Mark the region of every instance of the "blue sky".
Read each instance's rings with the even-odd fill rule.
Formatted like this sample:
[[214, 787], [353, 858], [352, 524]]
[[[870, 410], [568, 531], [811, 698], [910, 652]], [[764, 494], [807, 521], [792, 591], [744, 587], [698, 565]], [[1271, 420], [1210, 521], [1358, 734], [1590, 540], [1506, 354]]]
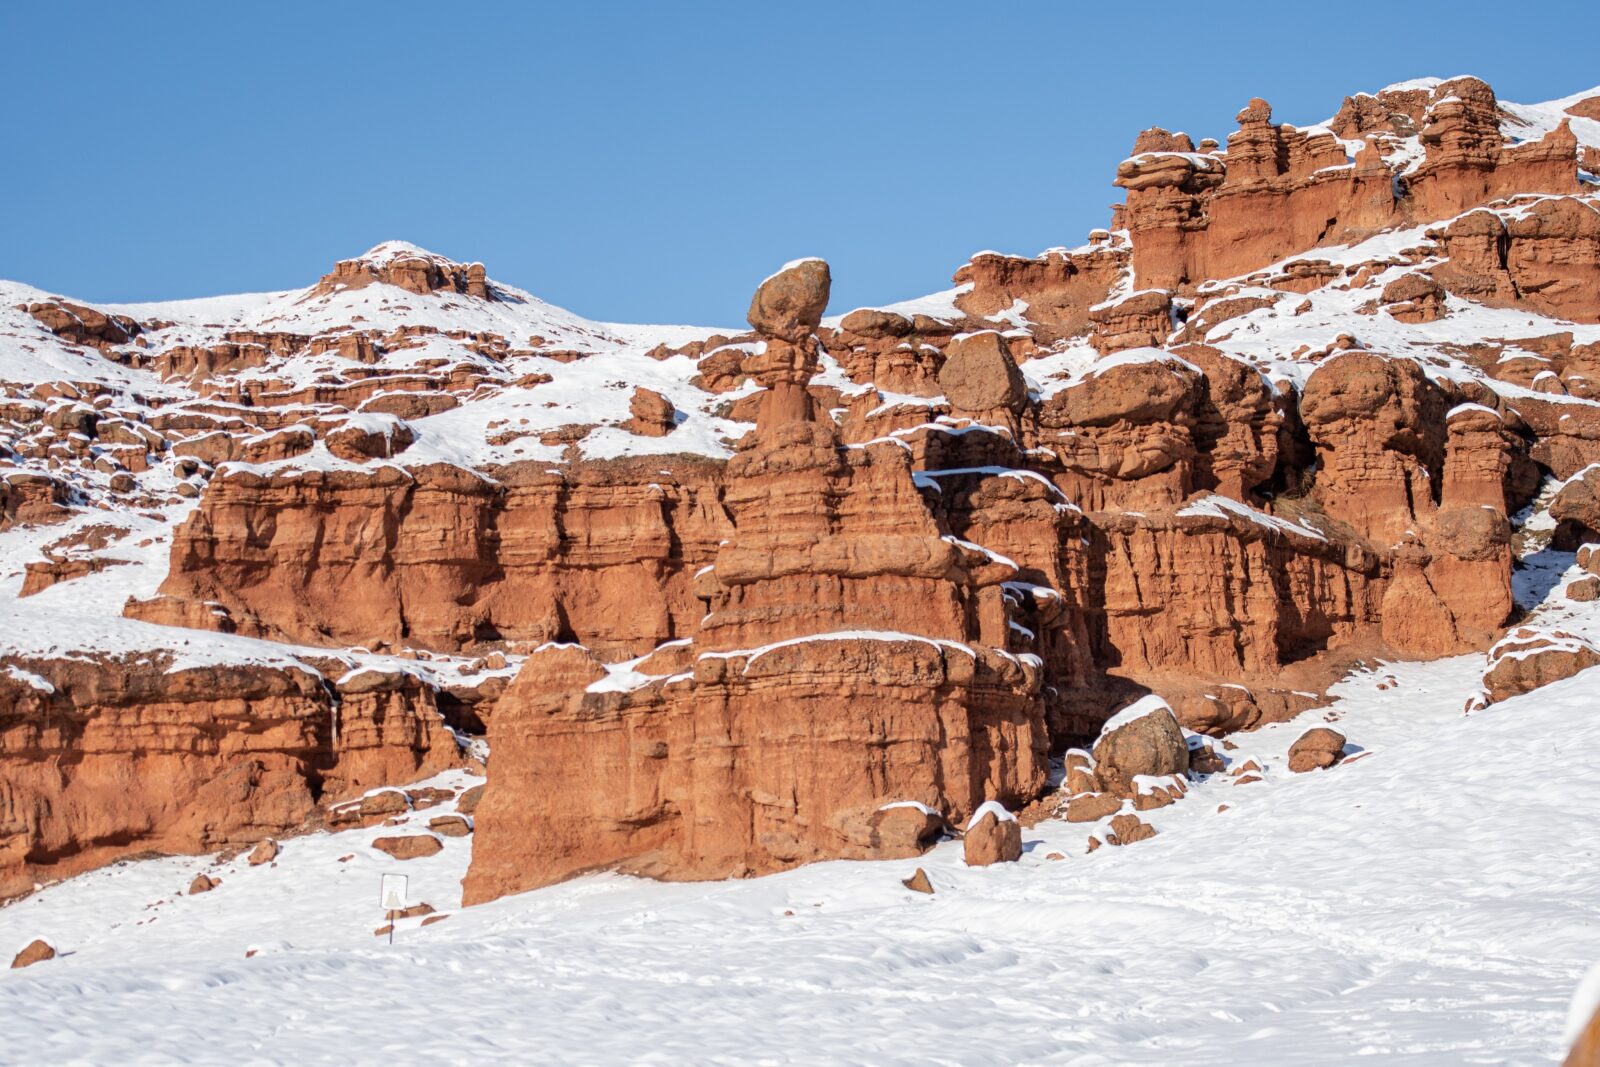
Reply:
[[1251, 95], [1269, 99], [1280, 122], [1326, 119], [1346, 94], [1422, 75], [1479, 74], [1512, 101], [1549, 100], [1597, 84], [1592, 4], [895, 3], [434, 3], [8, 4], [0, 14], [0, 82], [6, 158], [0, 168], [0, 275], [93, 300], [138, 300], [297, 287], [382, 239], [401, 238], [488, 267], [490, 274], [593, 318], [738, 324], [754, 284], [788, 258], [821, 254], [834, 265], [834, 311], [937, 291], [970, 253], [987, 248], [1024, 253], [1080, 241], [1121, 195], [1109, 182], [1140, 128], [1155, 124], [1221, 139]]

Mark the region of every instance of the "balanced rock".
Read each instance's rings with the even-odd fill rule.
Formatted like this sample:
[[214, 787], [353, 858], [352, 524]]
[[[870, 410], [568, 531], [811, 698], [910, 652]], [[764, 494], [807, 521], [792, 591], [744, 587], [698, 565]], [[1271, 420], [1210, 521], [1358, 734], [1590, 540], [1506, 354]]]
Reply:
[[983, 412], [998, 409], [1017, 410], [1027, 400], [1026, 383], [1002, 335], [993, 330], [957, 337], [946, 350], [946, 359], [939, 372], [939, 384], [950, 404], [958, 411]]
[[432, 856], [441, 851], [443, 846], [439, 838], [431, 834], [403, 835], [379, 837], [372, 842], [372, 847], [388, 854], [398, 860], [408, 860]]
[[989, 801], [979, 807], [968, 824], [964, 839], [964, 856], [967, 866], [986, 866], [1001, 862], [1014, 862], [1020, 859], [1022, 852], [1021, 827], [1016, 817], [997, 802]]
[[1170, 707], [1161, 697], [1150, 694], [1119, 712], [1106, 722], [1094, 749], [1097, 776], [1106, 790], [1119, 796], [1130, 797], [1136, 794], [1134, 779], [1139, 776], [1183, 775], [1189, 770], [1189, 751], [1182, 732]]
[[753, 296], [747, 315], [748, 322], [761, 334], [795, 343], [805, 340], [819, 325], [830, 295], [831, 279], [828, 264], [818, 257], [793, 261], [761, 283]]
[[33, 964], [55, 958], [57, 954], [53, 946], [43, 939], [35, 939], [20, 951], [14, 958], [11, 965], [12, 969], [17, 969], [29, 966]]
[[1305, 732], [1292, 745], [1288, 754], [1288, 764], [1290, 772], [1299, 773], [1332, 767], [1342, 759], [1346, 738], [1339, 732], [1319, 726]]

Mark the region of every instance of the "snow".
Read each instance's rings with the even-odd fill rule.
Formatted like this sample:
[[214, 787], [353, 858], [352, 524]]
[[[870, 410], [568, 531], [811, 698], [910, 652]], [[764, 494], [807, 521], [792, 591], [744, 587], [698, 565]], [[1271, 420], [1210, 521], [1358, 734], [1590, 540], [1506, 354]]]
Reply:
[[999, 822], [1017, 822], [1017, 817], [997, 801], [989, 800], [976, 807], [965, 828], [970, 832], [986, 816], [992, 815]]
[[1267, 528], [1324, 542], [1328, 539], [1320, 532], [1308, 526], [1264, 513], [1244, 503], [1215, 494], [1210, 494], [1184, 506], [1175, 513], [1179, 516], [1194, 516], [1237, 517]]
[[[1193, 784], [1185, 800], [1141, 816], [1161, 830], [1155, 840], [1085, 855], [1086, 827], [1051, 821], [1027, 829], [1021, 863], [969, 871], [952, 841], [921, 857], [939, 892], [925, 898], [899, 888], [912, 863], [825, 863], [754, 881], [667, 885], [603, 874], [461, 911], [470, 839], [444, 839], [440, 855], [398, 864], [369, 847], [388, 827], [292, 837], [273, 868], [194, 857], [128, 861], [45, 889], [0, 911], [0, 952], [46, 935], [62, 957], [0, 978], [6, 1062], [345, 1062], [356, 1059], [576, 1062], [1327, 1063], [1362, 1055], [1419, 1063], [1533, 1063], [1559, 1058], [1563, 1012], [1571, 1030], [1600, 1002], [1600, 852], [1591, 827], [1600, 787], [1582, 747], [1595, 713], [1598, 669], [1463, 717], [1486, 660], [1472, 655], [1425, 664], [1376, 664], [1333, 688], [1328, 706], [1245, 736], [1227, 759], [1264, 765], [1264, 781], [1237, 790], [1224, 775]], [[539, 440], [558, 426], [594, 426], [575, 446], [584, 459], [687, 453], [723, 458], [748, 426], [713, 413], [756, 386], [714, 396], [693, 385], [697, 361], [648, 351], [743, 330], [591, 321], [496, 281], [494, 302], [448, 293], [420, 295], [379, 284], [96, 307], [169, 323], [158, 344], [214, 344], [231, 331], [447, 330], [502, 334], [515, 349], [536, 336], [580, 356], [488, 355], [441, 331], [384, 352], [376, 369], [398, 386], [427, 368], [461, 366], [489, 383], [453, 410], [409, 422], [418, 439], [392, 466], [560, 463], [568, 446]], [[165, 577], [173, 530], [196, 506], [187, 501], [138, 512], [88, 509], [57, 525], [0, 532], [0, 631], [16, 657], [161, 656], [172, 671], [222, 662], [404, 672], [451, 685], [514, 676], [521, 658], [464, 679], [465, 657], [418, 660], [161, 627], [120, 616], [126, 598], [153, 596]], [[1416, 325], [1361, 311], [1390, 280], [1436, 263], [1423, 226], [1306, 253], [1206, 290], [1275, 296], [1272, 305], [1216, 324], [1204, 339], [1276, 381], [1303, 385], [1317, 351], [1354, 332], [1364, 347], [1415, 360], [1434, 378], [1482, 380], [1509, 403], [1594, 404], [1485, 379], [1449, 352], [1487, 339], [1570, 332], [1576, 345], [1600, 343], [1600, 327], [1448, 297], [1446, 318]], [[181, 402], [191, 392], [57, 339], [15, 306], [55, 297], [22, 283], [0, 282], [0, 382], [103, 381], [131, 405]], [[1515, 574], [1516, 603], [1563, 648], [1600, 640], [1600, 608], [1565, 601], [1558, 591], [1579, 574], [1571, 555], [1541, 548]], [[24, 565], [55, 540], [110, 519], [130, 532], [92, 555], [120, 564], [19, 600]], [[1105, 357], [1071, 341], [1022, 366], [1040, 397], [1115, 367], [1154, 361], [1200, 370], [1160, 349], [1137, 349]], [[377, 875], [389, 869], [412, 876], [412, 896], [452, 914], [442, 925], [402, 920], [393, 948], [374, 938]], [[1319, 775], [1288, 776], [1283, 754], [1306, 727], [1331, 720], [1367, 758]], [[1507, 136], [1533, 140], [1568, 118], [1581, 143], [1600, 146], [1600, 124], [1562, 113], [1593, 90], [1539, 105], [1503, 104]], [[238, 372], [238, 380], [289, 391], [327, 385], [351, 364], [326, 352]], [[778, 649], [815, 641], [916, 642], [973, 656], [969, 645], [907, 633], [850, 629], [702, 656], [759, 658]], [[661, 439], [627, 432], [628, 400], [640, 385], [667, 396], [683, 420]], [[1215, 495], [1188, 502], [1179, 514], [1231, 517], [1320, 541], [1320, 532]], [[1255, 284], [1310, 259], [1345, 267], [1346, 277], [1304, 296]], [[965, 285], [883, 308], [957, 322]], [[642, 657], [609, 665], [591, 692], [624, 692], [665, 679], [639, 671]], [[319, 445], [304, 456], [249, 468], [264, 473], [355, 468]], [[983, 467], [914, 474], [919, 488], [962, 474], [1049, 480], [1032, 471]], [[1111, 718], [1107, 731], [1168, 707], [1151, 694]], [[374, 264], [431, 252], [388, 241], [361, 256]], [[180, 890], [203, 869], [223, 878], [218, 890], [191, 899]], [[818, 383], [860, 390], [825, 352]], [[48, 694], [50, 682], [22, 666], [6, 666], [8, 678]], [[172, 491], [179, 479], [162, 467], [139, 478], [154, 493]], [[1019, 299], [989, 321], [1022, 328], [1029, 307]], [[881, 392], [878, 411], [942, 401]], [[1391, 159], [1421, 160], [1415, 137], [1386, 145]], [[896, 434], [995, 430], [931, 422]], [[73, 484], [99, 502], [104, 476], [82, 473]], [[1051, 588], [1007, 581], [1008, 593], [1060, 598]], [[1549, 528], [1537, 507], [1517, 523], [1530, 533]], [[1491, 655], [1526, 655], [1526, 642], [1508, 637]], [[356, 413], [351, 421], [380, 430], [394, 418]], [[452, 804], [410, 815], [415, 830]], [[989, 548], [946, 539], [1015, 568]], [[1533, 200], [1491, 209], [1511, 218]], [[1125, 275], [1108, 305], [1133, 293]], [[1378, 264], [1358, 289], [1354, 272]]]
[[1158, 695], [1148, 694], [1111, 716], [1102, 726], [1100, 734], [1103, 737], [1118, 729], [1142, 718], [1164, 712], [1171, 714], [1170, 705]]
[[936, 809], [919, 801], [897, 801], [881, 805], [878, 811], [905, 808], [911, 808], [917, 810], [926, 815], [939, 816], [943, 814]]
[[1574, 993], [1569, 1009], [1563, 1039], [1569, 1044], [1574, 1043], [1593, 1018], [1600, 1013], [1600, 962], [1597, 962], [1580, 983]]
[[[219, 888], [196, 898], [179, 895], [207, 857], [130, 861], [49, 888], [0, 911], [0, 951], [46, 935], [64, 954], [57, 960], [0, 976], [0, 1011], [8, 1020], [6, 1057], [18, 1062], [281, 1062], [417, 1061], [1206, 1064], [1321, 1064], [1372, 1055], [1381, 1062], [1534, 1064], [1558, 1060], [1572, 990], [1600, 956], [1600, 849], [1590, 825], [1600, 786], [1581, 750], [1595, 707], [1594, 686], [1577, 678], [1463, 717], [1459, 697], [1476, 682], [1481, 656], [1425, 664], [1383, 663], [1336, 686], [1331, 706], [1239, 738], [1235, 759], [1255, 758], [1268, 768], [1262, 782], [1235, 789], [1223, 774], [1195, 784], [1178, 804], [1141, 814], [1161, 835], [1130, 847], [1083, 853], [1090, 827], [1051, 821], [1025, 830], [1021, 862], [970, 870], [952, 841], [911, 862], [828, 862], [752, 881], [664, 884], [602, 874], [458, 911], [471, 839], [447, 839], [439, 855], [397, 864], [367, 846], [385, 827], [285, 839], [277, 867], [223, 866]], [[1373, 756], [1314, 776], [1280, 772], [1289, 743], [1326, 715]], [[376, 936], [378, 874], [407, 873], [412, 896], [452, 915], [434, 926], [403, 919], [392, 948]], [[927, 869], [938, 891], [926, 898], [898, 885], [918, 865]], [[1537, 768], [1538, 789], [1507, 788], [1506, 767]], [[412, 815], [420, 826], [450, 805]]]
[[757, 660], [775, 650], [816, 642], [854, 641], [901, 642], [916, 642], [973, 656], [973, 650], [963, 643], [899, 631], [845, 630], [813, 634], [784, 640], [749, 649], [702, 652], [696, 659], [713, 659], [746, 658], [745, 671]]

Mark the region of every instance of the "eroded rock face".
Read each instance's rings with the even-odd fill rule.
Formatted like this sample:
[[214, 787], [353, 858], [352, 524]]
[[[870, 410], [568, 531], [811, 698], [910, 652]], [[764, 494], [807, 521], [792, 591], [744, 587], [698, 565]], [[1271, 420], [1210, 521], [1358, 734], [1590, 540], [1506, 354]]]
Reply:
[[418, 295], [444, 290], [485, 300], [495, 300], [496, 296], [488, 284], [484, 266], [480, 263], [460, 264], [401, 242], [388, 242], [369, 251], [365, 256], [337, 263], [333, 272], [321, 279], [314, 293], [320, 294], [339, 289], [361, 288], [374, 283], [384, 283]]
[[672, 474], [661, 474], [661, 461], [622, 461], [551, 473], [543, 463], [505, 470], [494, 480], [448, 465], [351, 471], [312, 471], [265, 476], [244, 469], [213, 479], [198, 512], [178, 530], [171, 571], [160, 592], [172, 601], [221, 604], [239, 632], [309, 643], [372, 644], [397, 641], [454, 652], [506, 640], [534, 643], [578, 639], [601, 651], [641, 654], [667, 638], [692, 631], [702, 612], [689, 583], [730, 529], [718, 498], [718, 469], [706, 462], [674, 462]]
[[[102, 662], [98, 681], [19, 661], [55, 692], [23, 683], [0, 715], [4, 752], [21, 770], [0, 780], [0, 894], [142, 849], [235, 848], [315, 822], [325, 803], [454, 765], [450, 726], [493, 735], [492, 784], [461, 799], [483, 817], [467, 894], [476, 900], [606, 867], [685, 879], [753, 874], [833, 856], [913, 857], [989, 798], [1017, 809], [1043, 789], [1047, 754], [1093, 741], [1109, 713], [1140, 693], [1162, 692], [1173, 710], [1116, 730], [1068, 764], [1067, 818], [1121, 821], [1096, 844], [1152, 834], [1134, 815], [1181, 796], [1183, 769], [1221, 769], [1211, 750], [1185, 752], [1182, 728], [1219, 735], [1292, 716], [1355, 654], [1431, 656], [1487, 647], [1511, 615], [1511, 523], [1549, 474], [1568, 481], [1554, 504], [1558, 549], [1600, 536], [1593, 465], [1599, 462], [1600, 349], [1576, 323], [1599, 322], [1597, 208], [1575, 180], [1584, 152], [1569, 125], [1511, 142], [1520, 119], [1473, 78], [1348, 98], [1328, 130], [1285, 127], [1253, 99], [1224, 147], [1152, 127], [1116, 173], [1128, 201], [1083, 246], [1026, 257], [981, 253], [957, 271], [955, 292], [822, 323], [832, 279], [822, 260], [797, 260], [760, 285], [750, 304], [751, 333], [638, 345], [554, 316], [531, 337], [492, 332], [528, 302], [472, 266], [393, 243], [341, 264], [286, 315], [221, 327], [141, 321], [53, 298], [16, 310], [27, 340], [152, 376], [150, 396], [84, 381], [0, 386], [0, 529], [58, 521], [92, 508], [151, 516], [192, 498], [159, 596], [129, 599], [128, 618], [315, 646], [420, 656], [466, 651], [499, 676], [471, 696], [386, 666], [156, 675]], [[82, 523], [22, 564], [31, 605], [126, 562], [115, 542], [146, 535], [131, 520], [104, 538]], [[566, 365], [643, 359], [641, 375], [606, 379], [605, 403], [550, 423], [572, 381], [544, 391]], [[1587, 661], [1556, 636], [1538, 657], [1498, 655], [1494, 689], [1509, 694]], [[375, 825], [440, 799], [383, 791], [329, 813], [338, 824]], [[1457, 316], [1496, 307], [1507, 336], [1462, 338]], [[453, 462], [464, 426], [500, 452], [495, 463]], [[173, 805], [119, 779], [119, 765], [174, 785]], [[361, 313], [329, 326], [341, 293], [363, 288]], [[1342, 247], [1383, 231], [1364, 263]], [[531, 652], [499, 704], [510, 659]], [[620, 442], [641, 458], [598, 461]], [[438, 834], [473, 829], [451, 816]]]
[[40, 879], [64, 877], [135, 852], [193, 853], [245, 845], [296, 831], [317, 820], [319, 801], [381, 778], [405, 782], [459, 764], [456, 744], [427, 700], [366, 706], [353, 691], [343, 703], [341, 729], [334, 734], [331, 695], [320, 679], [299, 668], [207, 667], [170, 671], [158, 660], [29, 661], [25, 674], [0, 672], [0, 755], [7, 772], [0, 780], [0, 899], [26, 892]]
[[[694, 582], [709, 610], [687, 646], [665, 646], [637, 666], [646, 683], [618, 688], [587, 648], [551, 648], [531, 655], [491, 721], [492, 777], [477, 814], [473, 864], [464, 885], [473, 902], [607, 867], [670, 877], [712, 878], [759, 873], [830, 856], [902, 854], [907, 834], [888, 835], [878, 811], [908, 800], [960, 819], [991, 797], [1017, 804], [1043, 789], [1048, 741], [1038, 668], [1006, 652], [1009, 607], [999, 588], [1016, 567], [946, 534], [922, 498], [905, 450], [886, 444], [847, 450], [808, 405], [763, 404], [756, 429], [730, 467], [724, 500], [733, 530]], [[785, 361], [752, 368], [769, 390], [804, 386], [804, 366]]]
[[[1194, 151], [1187, 140], [1158, 129], [1142, 133], [1132, 156], [1119, 166], [1115, 183], [1128, 191], [1120, 220], [1130, 232], [1135, 283], [1139, 288], [1172, 289], [1247, 273], [1320, 245], [1348, 243], [1387, 227], [1444, 219], [1511, 193], [1577, 193], [1577, 141], [1565, 125], [1536, 141], [1512, 145], [1503, 138], [1494, 91], [1477, 79], [1460, 77], [1429, 90], [1401, 90], [1348, 99], [1333, 123], [1338, 136], [1366, 141], [1352, 161], [1334, 133], [1273, 124], [1270, 104], [1255, 98], [1237, 115], [1240, 130], [1229, 136], [1225, 151]], [[1393, 153], [1400, 138], [1416, 137], [1425, 158], [1399, 182], [1403, 159]]]

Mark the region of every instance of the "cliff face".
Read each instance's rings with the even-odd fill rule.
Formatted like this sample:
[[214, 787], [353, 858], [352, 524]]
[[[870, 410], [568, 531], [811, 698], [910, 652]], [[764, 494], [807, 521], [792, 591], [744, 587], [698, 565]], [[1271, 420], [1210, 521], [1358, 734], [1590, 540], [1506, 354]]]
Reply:
[[363, 671], [330, 685], [304, 666], [181, 666], [164, 657], [30, 660], [0, 673], [0, 757], [7, 773], [0, 777], [0, 900], [28, 891], [38, 881], [61, 878], [134, 853], [193, 853], [239, 846], [317, 824], [321, 802], [344, 799], [386, 782], [408, 781], [461, 764], [461, 757], [427, 687], [408, 675]]
[[246, 469], [214, 478], [201, 507], [176, 531], [171, 572], [159, 591], [165, 600], [221, 605], [230, 628], [256, 636], [321, 644], [402, 645], [457, 651], [508, 642], [580, 641], [609, 656], [641, 654], [667, 638], [692, 632], [700, 613], [689, 583], [729, 528], [720, 500], [719, 470], [706, 463], [681, 464], [662, 474], [659, 463], [620, 462], [558, 472], [528, 464], [478, 474], [454, 465], [260, 474]]
[[13, 565], [0, 590], [15, 644], [0, 661], [0, 896], [137, 851], [223, 848], [316, 822], [322, 803], [452, 766], [479, 732], [492, 752], [467, 894], [477, 901], [604, 867], [693, 879], [762, 873], [825, 857], [911, 856], [990, 798], [1022, 806], [1047, 790], [1049, 762], [1135, 697], [1158, 691], [1185, 728], [1218, 735], [1295, 713], [1357, 656], [1438, 656], [1491, 646], [1512, 616], [1513, 519], [1552, 479], [1566, 482], [1550, 509], [1563, 544], [1595, 536], [1591, 464], [1600, 463], [1600, 198], [1592, 181], [1600, 128], [1588, 109], [1505, 104], [1474, 78], [1350, 96], [1326, 124], [1287, 127], [1255, 99], [1224, 144], [1150, 128], [1115, 174], [1127, 200], [1084, 245], [1030, 257], [977, 254], [943, 295], [824, 319], [832, 278], [822, 260], [797, 260], [758, 286], [744, 332], [611, 326], [577, 318], [459, 263], [394, 242], [342, 263], [313, 287], [266, 301], [105, 310], [5, 282], [0, 361], [0, 558]]

